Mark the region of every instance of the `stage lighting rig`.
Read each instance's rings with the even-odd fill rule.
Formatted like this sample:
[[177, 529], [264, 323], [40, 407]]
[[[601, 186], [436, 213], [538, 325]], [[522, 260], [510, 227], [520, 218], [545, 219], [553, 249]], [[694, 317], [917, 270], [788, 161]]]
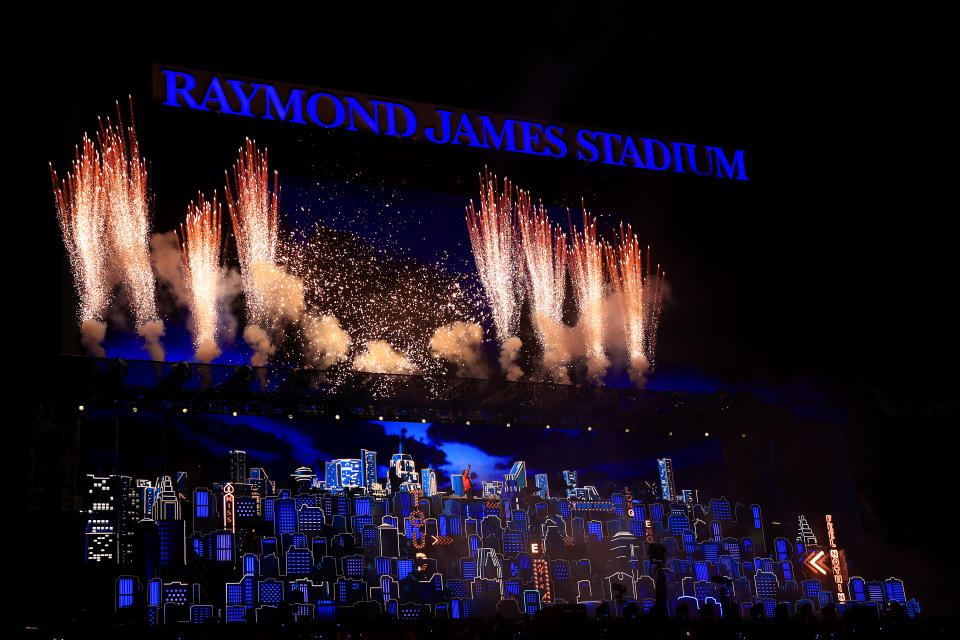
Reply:
[[182, 388], [190, 378], [192, 374], [192, 369], [189, 363], [181, 361], [172, 366], [170, 370], [160, 382], [160, 386], [165, 387]]
[[245, 391], [249, 389], [253, 379], [253, 370], [251, 366], [247, 364], [243, 364], [237, 366], [228, 378], [220, 385], [220, 389], [227, 391]]
[[128, 370], [128, 365], [126, 361], [118, 357], [114, 357], [107, 362], [102, 373], [100, 378], [102, 385], [112, 387], [118, 387], [122, 385]]
[[311, 371], [300, 367], [293, 369], [278, 391], [293, 394], [303, 394], [309, 390], [311, 386]]

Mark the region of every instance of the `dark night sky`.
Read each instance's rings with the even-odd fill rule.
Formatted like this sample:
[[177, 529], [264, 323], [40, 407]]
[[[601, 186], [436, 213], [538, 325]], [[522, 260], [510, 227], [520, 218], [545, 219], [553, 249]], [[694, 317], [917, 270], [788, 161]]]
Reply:
[[[856, 481], [882, 522], [881, 534], [908, 554], [922, 553], [934, 533], [894, 522], [905, 502], [915, 498], [912, 460], [927, 460], [925, 491], [954, 485], [947, 475], [948, 450], [937, 445], [957, 422], [956, 357], [952, 209], [937, 200], [947, 170], [933, 150], [945, 130], [937, 122], [939, 84], [928, 83], [927, 51], [908, 59], [873, 23], [808, 25], [792, 16], [767, 21], [647, 20], [626, 13], [586, 18], [554, 9], [501, 21], [488, 16], [420, 38], [398, 26], [391, 37], [337, 35], [340, 22], [329, 17], [260, 33], [218, 25], [179, 25], [194, 41], [209, 32], [206, 47], [184, 47], [181, 38], [138, 36], [118, 52], [73, 45], [82, 31], [74, 25], [48, 29], [44, 61], [17, 63], [34, 98], [22, 104], [34, 121], [12, 133], [26, 133], [24, 162], [14, 176], [25, 202], [18, 212], [7, 210], [9, 237], [29, 244], [27, 277], [22, 278], [22, 322], [29, 326], [24, 345], [34, 380], [64, 346], [62, 318], [73, 311], [49, 185], [47, 161], [64, 168], [73, 144], [114, 101], [130, 91], [147, 104], [152, 61], [429, 103], [437, 103], [747, 149], [753, 180], [748, 184], [726, 184], [707, 178], [614, 177], [595, 172], [597, 208], [637, 216], [654, 228], [670, 262], [675, 290], [662, 331], [661, 364], [737, 387], [773, 391], [788, 403], [844, 408], [852, 442], [863, 441], [863, 450], [850, 453]], [[545, 199], [571, 205], [567, 175], [532, 166], [542, 159], [499, 159], [502, 170], [529, 170]], [[631, 213], [627, 203], [643, 201], [651, 184], [657, 206]], [[419, 176], [419, 180], [449, 194], [465, 190], [461, 184], [436, 185], [437, 178]], [[296, 147], [281, 124], [271, 145]]]

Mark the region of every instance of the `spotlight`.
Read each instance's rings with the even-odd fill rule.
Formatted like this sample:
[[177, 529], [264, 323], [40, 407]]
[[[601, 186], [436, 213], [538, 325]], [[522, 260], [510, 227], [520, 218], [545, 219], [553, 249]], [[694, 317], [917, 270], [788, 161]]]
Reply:
[[466, 426], [470, 426], [471, 424], [470, 420], [468, 420], [465, 422]]
[[187, 412], [188, 414], [188, 410], [185, 406], [183, 409], [182, 407], [182, 413], [186, 414]]
[[507, 428], [511, 427], [511, 423], [509, 422], [507, 422], [506, 425]]
[[588, 426], [587, 429], [587, 431], [592, 431], [592, 426]]
[[288, 416], [287, 416], [289, 420], [292, 420], [294, 418], [293, 414], [288, 414]]
[[426, 419], [424, 418], [425, 419], [421, 419], [421, 423], [426, 423]]
[[628, 433], [630, 432], [630, 428], [625, 428], [625, 432]]
[[80, 404], [82, 405], [79, 405], [78, 409], [80, 412], [84, 411], [84, 405]]
[[709, 435], [709, 432], [705, 432], [705, 437], [709, 437], [710, 433]]
[[380, 416], [378, 416], [378, 420], [381, 421], [385, 420], [384, 419], [382, 415]]
[[668, 436], [672, 436], [673, 434], [673, 433], [671, 430], [669, 433], [668, 431]]
[[232, 414], [235, 418], [236, 417], [238, 416], [238, 412], [237, 411], [233, 411]]
[[741, 439], [746, 438], [746, 433], [741, 433]]
[[550, 429], [552, 427], [548, 424], [546, 425], [545, 426], [546, 429]]
[[132, 410], [133, 413], [137, 413], [138, 409], [137, 407], [133, 407]]
[[334, 416], [335, 420], [340, 420], [340, 416], [341, 415], [337, 414]]

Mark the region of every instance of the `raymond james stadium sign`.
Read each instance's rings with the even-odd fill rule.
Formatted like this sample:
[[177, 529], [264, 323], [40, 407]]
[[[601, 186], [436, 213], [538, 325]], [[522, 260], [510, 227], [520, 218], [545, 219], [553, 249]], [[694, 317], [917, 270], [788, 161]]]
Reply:
[[719, 147], [656, 139], [553, 123], [523, 120], [507, 116], [412, 102], [403, 102], [366, 95], [261, 81], [201, 71], [154, 65], [154, 97], [164, 105], [201, 111], [211, 111], [238, 116], [283, 121], [300, 125], [426, 140], [432, 143], [458, 145], [557, 158], [574, 157], [580, 160], [650, 170], [667, 171], [748, 181], [742, 150], [725, 151]]

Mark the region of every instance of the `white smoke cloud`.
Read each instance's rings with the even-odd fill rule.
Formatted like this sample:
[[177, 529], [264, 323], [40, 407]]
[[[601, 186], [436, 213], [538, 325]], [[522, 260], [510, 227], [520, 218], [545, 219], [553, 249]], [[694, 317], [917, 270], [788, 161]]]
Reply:
[[202, 342], [197, 349], [195, 353], [195, 358], [200, 362], [205, 363], [209, 363], [221, 355], [222, 351], [214, 340], [209, 339]]
[[[171, 232], [153, 234], [150, 241], [151, 263], [159, 281], [163, 285], [170, 291], [176, 304], [183, 307], [189, 307], [190, 300], [182, 265], [182, 254], [180, 249], [176, 232]], [[198, 347], [195, 353], [195, 359], [204, 363], [208, 363], [223, 353], [214, 340], [206, 339]], [[189, 330], [196, 335], [195, 324], [191, 315], [188, 325]], [[146, 349], [151, 350], [149, 340]]]
[[604, 329], [604, 346], [607, 353], [613, 355], [620, 352], [627, 353], [627, 337], [625, 323], [627, 321], [625, 309], [625, 297], [623, 293], [615, 291], [608, 294], [602, 302], [602, 312], [605, 318]]
[[586, 362], [588, 376], [592, 381], [601, 386], [604, 384], [604, 378], [610, 366], [610, 362], [605, 354], [595, 354], [593, 355], [588, 355]]
[[364, 351], [354, 359], [352, 366], [354, 370], [374, 373], [413, 374], [418, 372], [417, 367], [405, 356], [395, 351], [389, 343], [383, 340], [369, 341], [364, 345]]
[[306, 359], [314, 368], [325, 369], [348, 358], [351, 342], [349, 334], [341, 328], [339, 321], [336, 317], [325, 315], [318, 317], [308, 314], [303, 314], [301, 325], [306, 343]]
[[[301, 279], [286, 272], [274, 263], [258, 262], [252, 266], [253, 281], [262, 309], [264, 324], [251, 323], [244, 329], [243, 338], [253, 351], [250, 362], [255, 366], [265, 366], [276, 351], [273, 337], [284, 323], [298, 323], [304, 308], [304, 285]], [[189, 301], [187, 286], [182, 268], [182, 258], [175, 231], [153, 235], [151, 242], [151, 259], [159, 280], [167, 287], [178, 305], [188, 307]], [[219, 313], [218, 335], [220, 343], [233, 339], [239, 323], [232, 312], [232, 304], [235, 298], [242, 293], [242, 278], [236, 270], [223, 267], [217, 285], [217, 302]], [[200, 362], [208, 362], [222, 354], [220, 346], [213, 341], [208, 341], [198, 347], [195, 356]], [[187, 327], [195, 333], [192, 316]]]
[[107, 327], [105, 322], [100, 321], [93, 319], [84, 319], [81, 325], [81, 342], [86, 350], [89, 354], [98, 357], [105, 357], [106, 353], [102, 344], [105, 338], [106, 331]]
[[137, 329], [137, 334], [144, 338], [145, 343], [143, 348], [150, 354], [152, 360], [159, 362], [163, 362], [165, 358], [165, 350], [159, 339], [165, 335], [165, 329], [163, 321], [158, 319], [144, 321]]
[[253, 283], [264, 306], [264, 311], [271, 321], [277, 322], [284, 321], [295, 323], [299, 321], [300, 315], [304, 309], [304, 285], [301, 279], [286, 272], [275, 264], [264, 262], [257, 262], [252, 265]]
[[[605, 345], [607, 353], [612, 359], [614, 368], [618, 370], [626, 370], [632, 383], [639, 388], [644, 388], [646, 384], [645, 373], [652, 367], [647, 354], [631, 355], [630, 341], [626, 324], [629, 320], [623, 293], [619, 292], [613, 292], [604, 299], [604, 313], [608, 320], [605, 332]], [[598, 369], [604, 366], [602, 362], [593, 362], [587, 361], [588, 372], [592, 364]], [[652, 281], [654, 276], [649, 276]], [[647, 332], [651, 329], [646, 327]]]
[[240, 273], [233, 268], [221, 267], [220, 276], [218, 282], [217, 297], [220, 310], [218, 323], [218, 333], [221, 343], [227, 343], [232, 342], [236, 334], [239, 322], [232, 309], [234, 300], [242, 294], [242, 281]]
[[645, 374], [650, 368], [650, 362], [646, 357], [641, 356], [631, 360], [628, 369], [629, 376], [634, 385], [641, 389], [645, 387], [647, 381]]
[[244, 329], [243, 338], [253, 351], [251, 358], [251, 365], [256, 366], [266, 366], [270, 357], [275, 353], [276, 348], [271, 342], [270, 337], [265, 330], [256, 325], [249, 325]]
[[512, 336], [503, 343], [500, 350], [499, 362], [501, 367], [509, 381], [517, 381], [524, 373], [515, 362], [522, 346], [522, 342], [518, 336]]
[[[222, 351], [220, 344], [233, 340], [238, 324], [237, 320], [232, 311], [233, 300], [242, 292], [242, 285], [240, 275], [236, 270], [221, 266], [216, 285], [217, 326], [215, 339], [204, 339], [195, 351], [195, 358], [200, 362], [209, 363], [221, 355]], [[196, 329], [194, 320], [192, 316], [187, 326], [196, 338]]]
[[540, 335], [543, 351], [542, 361], [544, 370], [551, 379], [562, 384], [570, 384], [568, 366], [573, 359], [584, 354], [584, 343], [582, 334], [578, 328], [569, 326], [541, 314], [536, 314], [534, 321]]
[[169, 288], [177, 304], [181, 306], [187, 306], [189, 298], [181, 266], [181, 254], [178, 243], [176, 231], [154, 234], [150, 239], [151, 261], [158, 279]]
[[[209, 362], [222, 355], [220, 344], [234, 340], [239, 323], [232, 311], [232, 303], [242, 292], [242, 281], [239, 272], [232, 268], [222, 267], [218, 278], [216, 295], [218, 311], [217, 341], [207, 340], [196, 349], [195, 358], [201, 362]], [[159, 280], [168, 290], [178, 306], [189, 307], [189, 295], [182, 265], [182, 255], [175, 231], [154, 234], [151, 238], [151, 262]], [[187, 324], [188, 329], [195, 334], [196, 330], [192, 315]]]
[[438, 327], [431, 338], [429, 345], [433, 358], [442, 358], [457, 366], [457, 375], [462, 377], [477, 378], [489, 378], [489, 368], [483, 359], [480, 349], [483, 338], [483, 330], [479, 324], [457, 321], [451, 324]]
[[[248, 299], [248, 324], [243, 333], [244, 339], [254, 352], [251, 358], [251, 364], [255, 366], [266, 366], [271, 356], [275, 354], [277, 348], [273, 343], [273, 336], [282, 333], [282, 326], [285, 322], [297, 324], [305, 307], [304, 298], [304, 285], [301, 279], [286, 272], [275, 264], [261, 261], [253, 264], [251, 268], [253, 286], [257, 300], [252, 308]], [[257, 318], [263, 321], [263, 325], [257, 323]]]
[[128, 311], [129, 307], [126, 295], [121, 287], [115, 297], [113, 303], [105, 320], [108, 322], [108, 328], [113, 331], [119, 333], [127, 333], [131, 331], [130, 321], [128, 317]]

